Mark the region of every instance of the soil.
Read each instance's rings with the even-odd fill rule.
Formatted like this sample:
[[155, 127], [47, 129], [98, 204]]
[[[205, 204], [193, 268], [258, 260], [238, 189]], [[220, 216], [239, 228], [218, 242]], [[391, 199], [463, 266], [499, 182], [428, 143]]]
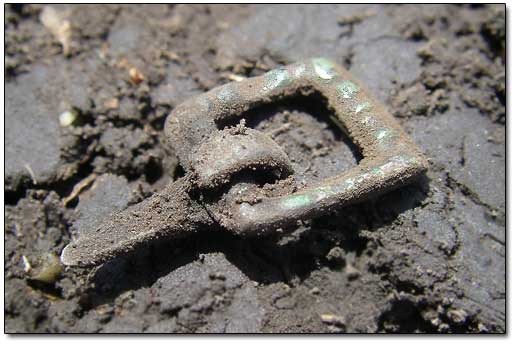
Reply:
[[[334, 333], [338, 332], [467, 333], [473, 332], [504, 333], [506, 329], [506, 178], [505, 5], [76, 5], [51, 5], [71, 26], [71, 41], [66, 56], [58, 39], [39, 20], [43, 5], [8, 5], [5, 9], [5, 104], [5, 332], [10, 333], [57, 332], [143, 332]], [[184, 175], [173, 146], [164, 139], [163, 128], [166, 116], [185, 99], [237, 78], [259, 75], [275, 67], [315, 56], [329, 57], [347, 68], [380, 99], [431, 161], [428, 173], [408, 186], [373, 199], [300, 224], [290, 233], [275, 238], [241, 238], [215, 227], [174, 240], [162, 240], [94, 268], [63, 268], [44, 257], [59, 255], [71, 239], [86, 235], [111, 214], [143, 201]], [[291, 160], [296, 183], [308, 185], [356, 165], [360, 158], [355, 146], [327, 120], [326, 111], [301, 100], [262, 109], [260, 115], [247, 119], [247, 125], [270, 134]], [[71, 124], [60, 121], [66, 112], [74, 118]], [[62, 272], [41, 276], [40, 270]]]

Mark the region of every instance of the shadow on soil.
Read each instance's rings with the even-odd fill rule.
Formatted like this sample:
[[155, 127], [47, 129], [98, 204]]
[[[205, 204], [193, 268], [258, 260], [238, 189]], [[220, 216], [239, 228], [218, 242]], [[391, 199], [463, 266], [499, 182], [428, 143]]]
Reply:
[[223, 252], [226, 258], [252, 280], [264, 285], [279, 282], [297, 284], [309, 276], [312, 271], [325, 267], [332, 269], [340, 269], [326, 255], [335, 246], [341, 247], [345, 253], [350, 253], [358, 257], [366, 251], [368, 239], [360, 234], [361, 230], [373, 231], [396, 220], [399, 215], [420, 205], [426, 197], [428, 190], [428, 180], [424, 176], [413, 183], [379, 198], [354, 206], [350, 206], [338, 212], [300, 224], [282, 238], [244, 239], [233, 235], [220, 228], [206, 230], [181, 240], [163, 242], [142, 248], [130, 256], [117, 258], [101, 266], [92, 276], [90, 282], [93, 287], [87, 291], [83, 298], [83, 305], [87, 310], [112, 301], [119, 295], [127, 291], [151, 286], [161, 277], [166, 275], [178, 268], [199, 259], [200, 254]]
[[[302, 223], [284, 232], [283, 237], [255, 239], [245, 239], [235, 236], [221, 228], [210, 228], [180, 240], [166, 241], [142, 248], [130, 256], [115, 259], [101, 266], [93, 275], [91, 283], [94, 287], [88, 290], [83, 300], [85, 308], [95, 307], [102, 304], [111, 302], [123, 292], [153, 285], [157, 280], [178, 268], [199, 259], [200, 255], [222, 251], [228, 260], [244, 273], [248, 278], [261, 284], [268, 284], [282, 282], [292, 285], [300, 283], [314, 271], [324, 267], [332, 269], [341, 269], [341, 264], [337, 264], [328, 256], [328, 252], [336, 246], [340, 247], [345, 255], [349, 254], [358, 257], [366, 250], [369, 239], [360, 234], [362, 230], [373, 231], [394, 221], [401, 214], [420, 205], [427, 195], [429, 182], [426, 177], [421, 177], [415, 182], [400, 189], [358, 205], [347, 207], [340, 211]], [[246, 125], [255, 129], [261, 123], [284, 111], [298, 111], [310, 114], [318, 121], [327, 123], [325, 130], [331, 131], [337, 141], [349, 148], [348, 156], [340, 157], [346, 159], [348, 167], [355, 165], [362, 159], [359, 150], [346, 135], [331, 119], [332, 111], [328, 109], [326, 100], [316, 92], [308, 92], [304, 94], [296, 94], [270, 104], [263, 104], [218, 124], [220, 128], [237, 124], [241, 118], [246, 119]]]

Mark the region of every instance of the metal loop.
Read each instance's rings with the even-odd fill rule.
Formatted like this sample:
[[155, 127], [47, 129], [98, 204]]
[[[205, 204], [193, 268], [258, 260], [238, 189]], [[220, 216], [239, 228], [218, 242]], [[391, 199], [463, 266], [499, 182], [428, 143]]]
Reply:
[[[360, 83], [350, 73], [329, 60], [322, 58], [316, 58], [273, 70], [261, 76], [227, 84], [191, 99], [174, 110], [166, 120], [165, 133], [177, 149], [181, 163], [190, 171], [200, 171], [208, 166], [200, 161], [191, 152], [196, 152], [201, 145], [209, 141], [227, 119], [240, 116], [245, 111], [258, 105], [273, 102], [308, 89], [319, 92], [327, 101], [328, 106], [334, 113], [334, 119], [339, 127], [343, 128], [353, 142], [360, 148], [363, 158], [359, 165], [330, 179], [285, 196], [266, 198], [254, 204], [246, 203], [235, 203], [221, 212], [222, 224], [231, 230], [241, 234], [263, 234], [302, 219], [307, 219], [324, 214], [337, 207], [357, 202], [400, 186], [427, 169], [427, 160], [382, 105], [370, 95]], [[222, 170], [231, 171], [225, 166]]]
[[231, 177], [239, 172], [248, 169], [270, 170], [276, 173], [278, 177], [283, 178], [294, 172], [288, 157], [280, 147], [271, 139], [265, 134], [256, 130], [241, 127], [220, 131], [213, 133], [211, 137], [203, 142], [195, 152], [190, 155], [192, 170], [196, 179], [197, 186], [201, 188], [210, 188], [217, 187], [230, 181]]

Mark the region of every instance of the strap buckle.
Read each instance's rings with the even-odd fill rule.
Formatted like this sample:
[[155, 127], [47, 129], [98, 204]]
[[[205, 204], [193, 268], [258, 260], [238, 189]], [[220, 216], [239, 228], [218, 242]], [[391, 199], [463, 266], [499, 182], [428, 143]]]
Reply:
[[[273, 70], [261, 76], [227, 84], [195, 97], [175, 108], [166, 120], [165, 133], [177, 149], [181, 164], [197, 178], [197, 184], [201, 192], [225, 185], [231, 188], [224, 196], [212, 202], [206, 202], [206, 206], [222, 226], [241, 235], [262, 235], [291, 224], [325, 214], [337, 208], [364, 200], [404, 185], [429, 167], [427, 160], [387, 110], [347, 71], [330, 60], [323, 58], [315, 58]], [[256, 106], [269, 103], [302, 93], [317, 92], [324, 97], [336, 123], [360, 150], [363, 158], [358, 165], [331, 178], [297, 191], [250, 201], [238, 196], [257, 190], [246, 183], [231, 186], [232, 176], [250, 169], [270, 169], [276, 172], [278, 178], [284, 178], [293, 171], [286, 156], [278, 146], [264, 134], [252, 129], [223, 128], [228, 119], [241, 117], [242, 113]]]

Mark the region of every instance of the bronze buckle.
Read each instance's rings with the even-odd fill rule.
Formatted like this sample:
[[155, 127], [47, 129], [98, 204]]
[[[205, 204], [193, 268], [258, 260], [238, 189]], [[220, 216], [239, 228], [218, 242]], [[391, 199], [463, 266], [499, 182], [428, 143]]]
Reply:
[[200, 95], [177, 107], [167, 119], [165, 130], [167, 136], [178, 149], [178, 154], [182, 164], [190, 171], [194, 172], [198, 163], [194, 157], [195, 153], [228, 118], [241, 116], [242, 112], [261, 104], [270, 103], [303, 91], [315, 90], [326, 98], [328, 106], [334, 113], [333, 119], [361, 151], [363, 158], [357, 166], [336, 176], [290, 194], [278, 197], [265, 198], [254, 204], [246, 202], [233, 204], [232, 210], [218, 214], [218, 221], [225, 227], [240, 234], [263, 234], [289, 224], [324, 214], [336, 208], [363, 200], [401, 186], [428, 168], [426, 159], [395, 120], [378, 101], [374, 99], [350, 73], [326, 58], [315, 58], [273, 70], [261, 76], [227, 84]]

